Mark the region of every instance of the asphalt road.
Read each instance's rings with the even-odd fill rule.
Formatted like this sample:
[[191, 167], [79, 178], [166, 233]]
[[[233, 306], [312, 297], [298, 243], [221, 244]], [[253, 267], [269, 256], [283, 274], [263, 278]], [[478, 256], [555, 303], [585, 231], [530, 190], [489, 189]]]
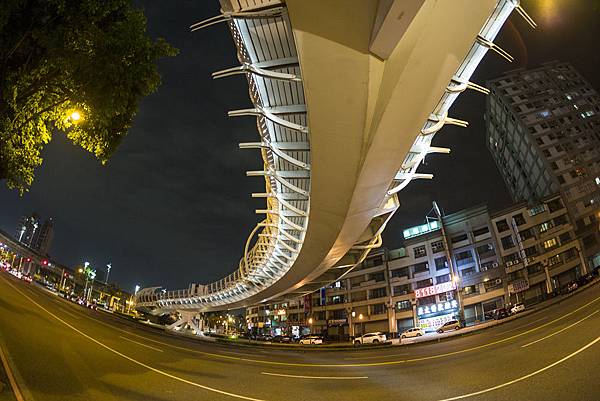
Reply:
[[488, 330], [442, 342], [390, 348], [338, 351], [299, 351], [214, 344], [168, 335], [104, 313], [85, 309], [2, 272], [0, 276], [0, 342], [8, 356], [26, 400], [240, 400], [395, 400], [561, 400], [600, 401], [600, 284], [584, 290], [558, 304]]

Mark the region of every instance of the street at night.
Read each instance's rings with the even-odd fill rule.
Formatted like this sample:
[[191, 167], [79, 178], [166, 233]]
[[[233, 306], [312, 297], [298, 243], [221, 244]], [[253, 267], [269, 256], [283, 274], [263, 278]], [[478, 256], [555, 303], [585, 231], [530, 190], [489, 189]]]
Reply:
[[0, 401], [140, 400], [389, 401], [600, 401], [600, 0], [145, 0], [12, 0], [0, 2]]
[[151, 400], [215, 400], [238, 399], [261, 400], [362, 400], [366, 399], [425, 400], [471, 399], [476, 400], [596, 400], [600, 391], [597, 373], [600, 366], [600, 285], [596, 284], [553, 306], [479, 333], [437, 343], [364, 350], [330, 351], [273, 349], [268, 346], [230, 346], [177, 337], [98, 311], [91, 311], [3, 273], [0, 277], [0, 290], [3, 295], [0, 307], [0, 326], [10, 358], [20, 373], [24, 394], [46, 400], [110, 400], [114, 399]]

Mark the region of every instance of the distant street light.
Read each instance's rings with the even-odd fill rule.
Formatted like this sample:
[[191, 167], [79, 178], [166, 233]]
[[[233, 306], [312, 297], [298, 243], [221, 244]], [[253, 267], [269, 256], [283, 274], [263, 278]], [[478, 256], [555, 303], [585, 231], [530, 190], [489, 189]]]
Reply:
[[112, 269], [111, 263], [109, 263], [105, 266], [107, 266], [107, 273], [105, 279], [105, 284], [107, 284], [109, 275], [110, 273], [111, 267]]
[[81, 114], [77, 111], [73, 111], [69, 117], [70, 120], [74, 122], [76, 122], [80, 120], [81, 118]]
[[134, 295], [137, 294], [137, 293], [140, 289], [141, 288], [140, 285], [136, 285], [134, 291]]

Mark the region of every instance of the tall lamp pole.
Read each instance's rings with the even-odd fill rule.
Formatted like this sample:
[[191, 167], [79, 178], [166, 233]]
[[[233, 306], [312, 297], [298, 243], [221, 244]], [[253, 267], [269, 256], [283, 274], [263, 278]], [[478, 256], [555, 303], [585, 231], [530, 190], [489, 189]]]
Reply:
[[107, 273], [105, 279], [105, 284], [107, 284], [109, 275], [110, 273], [110, 271], [112, 267], [111, 263], [109, 263], [105, 266], [107, 266]]

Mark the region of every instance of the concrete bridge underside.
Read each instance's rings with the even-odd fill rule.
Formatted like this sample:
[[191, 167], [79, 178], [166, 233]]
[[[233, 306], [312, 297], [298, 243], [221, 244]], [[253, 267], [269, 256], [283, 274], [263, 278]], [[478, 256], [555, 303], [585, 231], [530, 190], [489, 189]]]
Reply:
[[[463, 90], [472, 89], [485, 93], [486, 89], [468, 81], [475, 68], [490, 48], [510, 61], [511, 57], [492, 43], [499, 29], [519, 2], [511, 0], [460, 0], [446, 1], [424, 0], [369, 1], [357, 0], [321, 1], [292, 0], [255, 2], [221, 0], [223, 19], [231, 26], [243, 71], [248, 78], [261, 140], [261, 150], [266, 172], [270, 165], [275, 170], [264, 174], [268, 212], [262, 242], [248, 251], [231, 279], [218, 285], [164, 293], [157, 287], [142, 290], [137, 297], [138, 308], [163, 312], [171, 310], [206, 311], [238, 308], [272, 299], [297, 297], [314, 291], [339, 278], [360, 263], [372, 248], [380, 245], [380, 233], [399, 206], [397, 193], [413, 179], [432, 177], [416, 171], [425, 157], [432, 153], [448, 153], [449, 149], [431, 146], [432, 137], [446, 124], [466, 126], [466, 122], [448, 117], [448, 108]], [[290, 126], [291, 122], [307, 148], [297, 152], [286, 152], [298, 161], [290, 172], [278, 174], [274, 161], [282, 151], [273, 140], [269, 143], [269, 124]], [[251, 57], [257, 46], [272, 46], [272, 56], [279, 46], [288, 46], [292, 54], [285, 66], [273, 61], [253, 61]], [[301, 104], [265, 102], [266, 90], [275, 86], [296, 89]], [[304, 218], [282, 221], [280, 216], [294, 216], [280, 200], [299, 200]], [[253, 280], [252, 270], [278, 267], [267, 281]], [[284, 175], [302, 191], [288, 191], [280, 180]], [[278, 248], [284, 249], [288, 258], [276, 257], [277, 263], [271, 263]], [[289, 37], [288, 44], [282, 38], [282, 28]], [[287, 144], [289, 150], [303, 148]], [[254, 258], [254, 264], [249, 264], [248, 255]]]

